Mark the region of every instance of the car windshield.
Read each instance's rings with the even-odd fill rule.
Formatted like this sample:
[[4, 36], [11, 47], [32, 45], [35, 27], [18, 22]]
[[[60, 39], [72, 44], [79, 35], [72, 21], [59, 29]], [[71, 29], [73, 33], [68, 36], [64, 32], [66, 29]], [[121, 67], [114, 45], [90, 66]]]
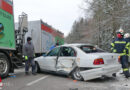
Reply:
[[80, 49], [86, 53], [92, 53], [101, 52], [105, 52], [101, 49], [93, 46], [83, 45], [85, 46], [79, 46]]

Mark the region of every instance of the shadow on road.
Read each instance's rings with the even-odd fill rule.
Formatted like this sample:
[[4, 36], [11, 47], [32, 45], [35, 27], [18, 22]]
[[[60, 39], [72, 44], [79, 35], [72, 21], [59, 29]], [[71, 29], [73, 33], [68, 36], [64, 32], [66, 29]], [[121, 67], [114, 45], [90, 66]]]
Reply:
[[118, 81], [116, 77], [102, 77], [104, 78], [100, 78], [89, 80], [87, 81], [90, 82], [95, 82], [100, 83], [98, 82], [102, 83], [109, 82], [114, 82]]

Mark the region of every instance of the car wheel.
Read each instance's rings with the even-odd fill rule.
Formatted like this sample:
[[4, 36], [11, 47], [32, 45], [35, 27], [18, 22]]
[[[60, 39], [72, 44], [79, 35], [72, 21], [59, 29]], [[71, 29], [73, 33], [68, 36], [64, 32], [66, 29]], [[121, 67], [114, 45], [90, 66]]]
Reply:
[[10, 63], [6, 55], [2, 53], [0, 53], [0, 76], [3, 78], [8, 76], [9, 71], [10, 67]]
[[38, 73], [42, 72], [41, 71], [38, 63], [36, 61], [35, 64], [35, 71]]
[[112, 76], [115, 77], [116, 77], [116, 73], [113, 73]]
[[83, 80], [83, 79], [80, 73], [80, 69], [78, 68], [76, 68], [72, 73], [71, 75], [74, 80], [78, 80], [79, 81]]

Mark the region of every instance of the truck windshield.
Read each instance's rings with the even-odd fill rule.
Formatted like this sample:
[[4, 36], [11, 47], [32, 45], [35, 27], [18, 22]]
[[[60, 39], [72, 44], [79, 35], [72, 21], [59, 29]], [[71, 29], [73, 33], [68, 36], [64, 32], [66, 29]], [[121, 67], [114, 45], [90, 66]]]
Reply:
[[86, 53], [93, 53], [100, 52], [104, 52], [102, 49], [94, 47], [95, 46], [90, 46], [84, 45], [86, 46], [80, 46], [79, 48]]

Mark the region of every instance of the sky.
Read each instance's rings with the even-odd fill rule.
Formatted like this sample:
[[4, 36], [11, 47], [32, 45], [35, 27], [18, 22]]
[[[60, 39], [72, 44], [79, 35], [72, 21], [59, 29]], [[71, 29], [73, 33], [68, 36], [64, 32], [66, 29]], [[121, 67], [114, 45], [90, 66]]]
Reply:
[[26, 12], [24, 13], [28, 14], [28, 19], [29, 21], [38, 20], [42, 19], [43, 21], [48, 23], [50, 25], [64, 33], [65, 36], [67, 36], [71, 29], [74, 21], [76, 20], [83, 15], [82, 11], [80, 7], [83, 0], [13, 0], [14, 6], [14, 10], [15, 22], [18, 22], [18, 14], [19, 16], [22, 12]]

